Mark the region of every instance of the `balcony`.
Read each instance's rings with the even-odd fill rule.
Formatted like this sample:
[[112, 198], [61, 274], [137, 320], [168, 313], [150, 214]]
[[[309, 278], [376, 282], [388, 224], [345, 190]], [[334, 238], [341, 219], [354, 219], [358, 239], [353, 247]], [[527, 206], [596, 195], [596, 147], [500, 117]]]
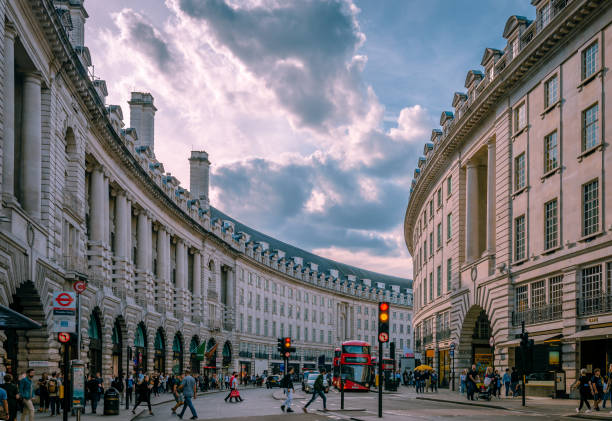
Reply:
[[246, 358], [251, 358], [253, 357], [253, 353], [248, 351], [239, 351], [239, 357]]
[[62, 266], [66, 273], [66, 279], [79, 279], [84, 280], [88, 278], [88, 262], [86, 257], [79, 255], [75, 253], [70, 253], [62, 256]]
[[577, 304], [578, 316], [586, 316], [605, 313], [612, 312], [612, 293], [598, 292], [587, 296], [579, 297], [577, 300]]
[[451, 335], [451, 330], [450, 328], [446, 328], [438, 331], [437, 330], [436, 337], [437, 341], [442, 341], [450, 339]]
[[512, 326], [519, 326], [523, 321], [527, 325], [556, 320], [560, 320], [562, 317], [562, 307], [560, 303], [556, 304], [551, 304], [533, 308], [526, 309], [522, 311], [513, 311], [512, 316]]

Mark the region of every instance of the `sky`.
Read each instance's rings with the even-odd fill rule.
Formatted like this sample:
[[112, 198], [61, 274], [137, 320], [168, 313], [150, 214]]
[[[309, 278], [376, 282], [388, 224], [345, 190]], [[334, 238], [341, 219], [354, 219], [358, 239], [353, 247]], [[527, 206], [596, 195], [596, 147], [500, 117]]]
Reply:
[[504, 49], [502, 34], [507, 18], [515, 14], [533, 18], [534, 9], [528, 0], [249, 0], [85, 0], [88, 15], [85, 44], [90, 48], [95, 75], [108, 83], [108, 104], [120, 104], [129, 128], [129, 97], [132, 90], [151, 92], [158, 110], [155, 119], [155, 156], [188, 189], [190, 150], [207, 150], [211, 161], [211, 204], [245, 224], [291, 244], [332, 259], [382, 273], [411, 278], [413, 265], [403, 240], [403, 221], [413, 169], [443, 110], [451, 110], [452, 93], [464, 90], [465, 77], [469, 69], [479, 69], [485, 47]]

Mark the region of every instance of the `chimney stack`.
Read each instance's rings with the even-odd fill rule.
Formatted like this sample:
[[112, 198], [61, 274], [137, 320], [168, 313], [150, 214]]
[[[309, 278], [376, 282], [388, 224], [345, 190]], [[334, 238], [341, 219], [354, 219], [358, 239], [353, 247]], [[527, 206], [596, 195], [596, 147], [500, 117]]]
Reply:
[[189, 159], [190, 163], [190, 191], [193, 197], [199, 199], [203, 208], [208, 206], [209, 202], [209, 185], [210, 163], [208, 159], [208, 153], [204, 151], [192, 151]]
[[154, 117], [157, 110], [153, 102], [153, 97], [150, 93], [136, 92], [131, 92], [131, 100], [127, 102], [130, 106], [130, 126], [136, 129], [138, 139], [137, 146], [149, 146], [150, 150], [154, 152]]

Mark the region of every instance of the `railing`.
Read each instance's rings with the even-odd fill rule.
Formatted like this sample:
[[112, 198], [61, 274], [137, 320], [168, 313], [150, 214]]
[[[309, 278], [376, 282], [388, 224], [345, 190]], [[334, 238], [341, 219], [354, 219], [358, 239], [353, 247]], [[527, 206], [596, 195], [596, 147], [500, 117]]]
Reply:
[[120, 299], [125, 300], [126, 296], [126, 291], [124, 286], [122, 285], [113, 285], [112, 288], [112, 292], [114, 296]]
[[255, 355], [256, 358], [261, 359], [268, 359], [268, 356], [270, 356], [266, 353], [256, 352]]
[[444, 329], [437, 331], [436, 336], [437, 341], [441, 341], [449, 339], [451, 336], [451, 329], [447, 328], [448, 329]]
[[533, 308], [529, 308], [522, 311], [513, 311], [512, 316], [512, 325], [517, 326], [524, 322], [528, 325], [543, 322], [562, 319], [562, 307], [561, 303], [555, 303]]
[[77, 195], [72, 192], [68, 190], [64, 190], [63, 195], [63, 203], [65, 207], [74, 211], [78, 214], [82, 211], [82, 202]]
[[246, 351], [239, 351], [239, 357], [248, 358], [252, 358], [253, 354], [252, 352]]
[[283, 358], [283, 356], [277, 353], [274, 353], [270, 355], [270, 358], [276, 360], [282, 360]]
[[76, 276], [85, 277], [88, 275], [88, 262], [86, 257], [80, 255], [74, 254], [62, 255], [62, 266], [65, 271]]
[[612, 293], [606, 293], [601, 292], [580, 297], [577, 300], [578, 316], [584, 316], [612, 312]]

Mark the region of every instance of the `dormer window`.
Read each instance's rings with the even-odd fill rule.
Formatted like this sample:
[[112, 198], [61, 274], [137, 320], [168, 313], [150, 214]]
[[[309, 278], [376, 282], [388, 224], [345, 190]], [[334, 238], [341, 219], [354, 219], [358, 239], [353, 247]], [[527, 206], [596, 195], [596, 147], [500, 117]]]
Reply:
[[512, 52], [512, 57], [514, 58], [518, 56], [519, 52], [519, 41], [518, 37], [514, 39], [511, 44]]

